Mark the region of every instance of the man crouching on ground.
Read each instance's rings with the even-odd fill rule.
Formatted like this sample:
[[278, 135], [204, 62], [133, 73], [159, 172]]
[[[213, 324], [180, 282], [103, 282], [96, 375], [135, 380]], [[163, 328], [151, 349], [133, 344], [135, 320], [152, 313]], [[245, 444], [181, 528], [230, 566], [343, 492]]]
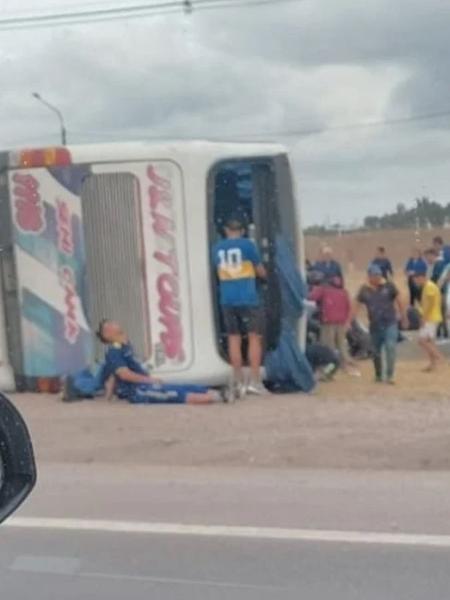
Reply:
[[163, 384], [160, 380], [150, 376], [135, 356], [127, 335], [119, 323], [105, 318], [100, 324], [97, 333], [99, 340], [108, 346], [105, 359], [105, 368], [104, 375], [106, 383], [105, 385], [107, 396], [111, 397], [114, 393], [120, 398], [136, 404], [206, 404], [225, 400], [218, 391], [209, 389], [205, 386], [191, 385], [179, 385]]

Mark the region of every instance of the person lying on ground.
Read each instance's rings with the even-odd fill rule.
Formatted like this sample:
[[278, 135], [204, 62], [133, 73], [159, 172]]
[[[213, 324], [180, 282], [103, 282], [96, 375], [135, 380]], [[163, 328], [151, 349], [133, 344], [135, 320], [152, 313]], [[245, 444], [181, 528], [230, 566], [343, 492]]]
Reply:
[[[201, 385], [182, 385], [166, 384], [149, 374], [136, 357], [127, 335], [121, 325], [116, 321], [105, 319], [100, 324], [97, 332], [97, 336], [103, 344], [107, 345], [105, 363], [102, 368], [103, 385], [108, 399], [112, 398], [114, 394], [120, 399], [136, 404], [208, 404], [228, 400], [219, 392]], [[72, 380], [69, 390], [69, 380], [65, 390], [66, 395], [77, 392]]]
[[132, 347], [125, 332], [119, 323], [107, 319], [100, 323], [98, 334], [100, 340], [107, 345], [105, 375], [107, 381], [113, 376], [115, 380], [115, 393], [119, 398], [128, 400], [133, 403], [206, 404], [224, 400], [220, 393], [205, 386], [164, 384], [161, 380], [149, 375], [136, 358]]

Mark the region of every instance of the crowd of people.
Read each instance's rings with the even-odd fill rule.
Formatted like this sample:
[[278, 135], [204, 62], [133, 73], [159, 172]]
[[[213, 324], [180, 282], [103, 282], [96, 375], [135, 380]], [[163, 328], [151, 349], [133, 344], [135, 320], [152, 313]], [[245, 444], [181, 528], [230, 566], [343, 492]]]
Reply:
[[[401, 330], [419, 329], [418, 342], [428, 360], [423, 370], [432, 373], [444, 359], [436, 342], [438, 336], [448, 337], [447, 316], [447, 292], [450, 285], [450, 246], [445, 245], [441, 237], [435, 237], [432, 246], [424, 251], [414, 249], [404, 268], [409, 294], [409, 305], [405, 302], [394, 280], [394, 269], [384, 247], [379, 246], [367, 269], [367, 278], [353, 298], [347, 289], [343, 270], [329, 246], [322, 246], [319, 259], [313, 264], [307, 262], [307, 279], [309, 290], [304, 306], [309, 314], [306, 357], [317, 379], [331, 380], [339, 367], [351, 376], [360, 376], [355, 358], [372, 357], [374, 371], [374, 381], [394, 385], [397, 347], [402, 337]], [[267, 279], [267, 273], [257, 246], [246, 234], [245, 224], [237, 217], [231, 217], [224, 225], [223, 238], [212, 247], [212, 262], [217, 274], [222, 322], [227, 339], [228, 356], [232, 369], [230, 389], [225, 395], [203, 386], [165, 384], [154, 377], [136, 359], [126, 333], [118, 322], [107, 319], [101, 322], [97, 335], [107, 347], [105, 362], [97, 379], [84, 381], [82, 375], [66, 389], [67, 397], [78, 397], [88, 390], [105, 390], [108, 396], [116, 395], [133, 403], [206, 403], [235, 400], [249, 394], [259, 395], [268, 393], [261, 378], [264, 344], [265, 317], [257, 281]], [[247, 349], [248, 372], [244, 367], [243, 342], [245, 338]], [[368, 326], [366, 330], [359, 320], [364, 309]]]
[[[450, 285], [450, 246], [445, 244], [441, 236], [436, 236], [431, 247], [424, 250], [415, 247], [405, 265], [404, 270], [409, 296], [409, 304], [403, 301], [402, 296], [394, 279], [394, 269], [384, 247], [379, 246], [367, 269], [367, 281], [363, 283], [353, 299], [345, 287], [345, 281], [342, 267], [334, 258], [332, 249], [328, 246], [322, 247], [320, 256], [315, 263], [307, 263], [309, 291], [309, 300], [314, 303], [310, 309], [309, 331], [307, 351], [312, 357], [312, 363], [322, 378], [330, 379], [339, 366], [354, 376], [359, 374], [348, 350], [358, 337], [373, 361], [375, 381], [395, 384], [396, 348], [402, 338], [402, 330], [419, 329], [418, 342], [428, 360], [424, 372], [433, 372], [444, 360], [436, 339], [449, 337], [447, 321], [447, 297]], [[368, 325], [366, 336], [358, 319], [364, 310]], [[358, 352], [358, 342], [353, 344], [353, 354]]]

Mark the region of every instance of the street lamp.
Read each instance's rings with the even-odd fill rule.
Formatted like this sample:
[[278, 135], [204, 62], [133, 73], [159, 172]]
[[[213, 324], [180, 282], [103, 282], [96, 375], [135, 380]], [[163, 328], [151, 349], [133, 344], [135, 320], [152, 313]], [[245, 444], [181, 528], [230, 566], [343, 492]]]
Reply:
[[49, 108], [53, 112], [57, 115], [60, 123], [61, 141], [64, 146], [67, 144], [67, 134], [64, 119], [62, 114], [59, 109], [42, 98], [40, 94], [36, 92], [33, 92], [32, 95], [34, 98]]

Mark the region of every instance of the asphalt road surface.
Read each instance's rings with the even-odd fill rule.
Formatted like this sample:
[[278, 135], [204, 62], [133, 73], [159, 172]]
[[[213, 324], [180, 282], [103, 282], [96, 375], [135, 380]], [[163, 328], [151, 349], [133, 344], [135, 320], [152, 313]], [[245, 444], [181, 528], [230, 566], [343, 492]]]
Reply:
[[66, 600], [135, 600], [226, 600], [302, 599], [313, 600], [444, 600], [450, 588], [450, 533], [448, 495], [450, 476], [444, 473], [376, 473], [271, 471], [155, 470], [119, 469], [115, 472], [99, 466], [86, 467], [50, 466], [42, 468], [40, 487], [25, 508], [0, 531], [0, 586], [2, 597], [17, 600], [60, 598]]

